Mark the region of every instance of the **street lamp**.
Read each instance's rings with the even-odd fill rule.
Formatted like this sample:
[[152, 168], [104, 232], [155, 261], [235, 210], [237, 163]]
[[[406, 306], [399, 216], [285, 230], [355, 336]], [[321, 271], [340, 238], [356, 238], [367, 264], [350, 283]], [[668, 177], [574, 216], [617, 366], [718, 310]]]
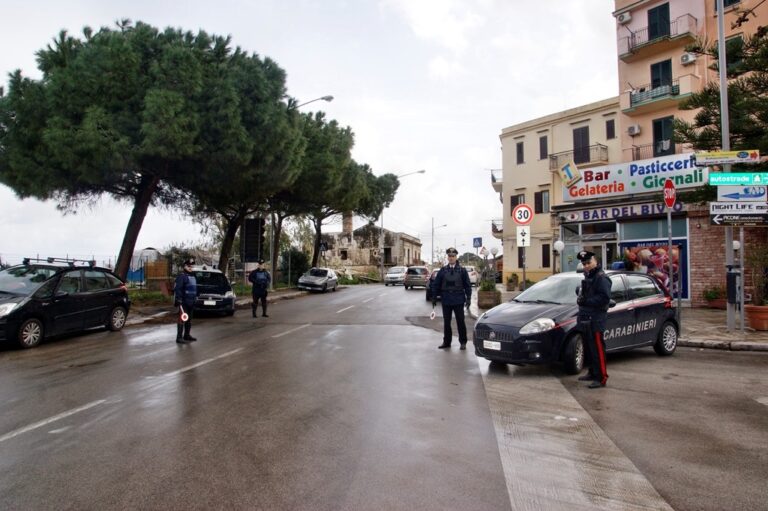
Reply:
[[330, 102], [335, 98], [331, 95], [326, 95], [300, 104], [294, 107], [294, 108], [298, 108], [313, 102], [321, 100], [329, 102]]
[[[384, 207], [381, 212], [380, 223], [380, 232], [379, 247], [380, 263], [381, 279], [384, 283], [384, 275], [385, 277], [384, 268], [384, 226], [383, 222], [384, 214]], [[427, 171], [424, 169], [419, 170], [395, 176], [398, 178], [404, 177], [415, 174], [423, 174]]]
[[[561, 240], [557, 240], [556, 242], [555, 240], [553, 247], [557, 255], [561, 256], [560, 257], [560, 267], [561, 265], [560, 271], [562, 272], [563, 271], [562, 266], [562, 253], [564, 249], [565, 246], [563, 241]], [[553, 264], [553, 273], [555, 272], [555, 268], [556, 264]]]
[[436, 228], [448, 227], [447, 226], [447, 224], [444, 224], [437, 226], [434, 225], [434, 217], [432, 217], [432, 226], [431, 247], [431, 251], [432, 255], [431, 260], [433, 268], [434, 266], [435, 259], [434, 240], [434, 232]]

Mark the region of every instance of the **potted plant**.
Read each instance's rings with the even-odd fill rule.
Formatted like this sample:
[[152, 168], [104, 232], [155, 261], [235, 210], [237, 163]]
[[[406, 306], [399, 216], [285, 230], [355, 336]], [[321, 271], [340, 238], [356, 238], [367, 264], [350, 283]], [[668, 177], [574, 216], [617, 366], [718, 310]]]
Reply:
[[752, 304], [745, 305], [745, 310], [750, 327], [756, 330], [768, 330], [768, 244], [763, 243], [757, 246], [753, 247], [747, 258], [745, 270], [751, 274], [753, 286], [752, 293]]
[[507, 291], [516, 291], [518, 286], [519, 280], [519, 278], [517, 274], [513, 273], [514, 274], [511, 274], [507, 281]]
[[727, 307], [726, 299], [726, 295], [724, 287], [720, 286], [713, 286], [713, 287], [705, 289], [702, 294], [707, 303], [710, 308], [725, 310]]
[[500, 304], [501, 302], [501, 293], [498, 289], [497, 291], [495, 282], [489, 279], [481, 281], [478, 288], [477, 298], [478, 302], [478, 308], [484, 309], [488, 309]]

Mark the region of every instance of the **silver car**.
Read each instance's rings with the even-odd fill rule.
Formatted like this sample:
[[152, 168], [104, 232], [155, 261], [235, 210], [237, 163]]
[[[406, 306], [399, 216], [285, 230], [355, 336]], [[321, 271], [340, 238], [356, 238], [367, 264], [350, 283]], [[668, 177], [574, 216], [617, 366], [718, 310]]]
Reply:
[[388, 269], [384, 279], [385, 286], [393, 285], [402, 285], [404, 284], [407, 268], [408, 267], [402, 266], [395, 266]]
[[327, 268], [321, 268], [313, 267], [299, 278], [298, 283], [298, 288], [310, 291], [317, 291], [324, 292], [330, 289], [336, 291], [338, 280], [338, 278], [333, 269]]

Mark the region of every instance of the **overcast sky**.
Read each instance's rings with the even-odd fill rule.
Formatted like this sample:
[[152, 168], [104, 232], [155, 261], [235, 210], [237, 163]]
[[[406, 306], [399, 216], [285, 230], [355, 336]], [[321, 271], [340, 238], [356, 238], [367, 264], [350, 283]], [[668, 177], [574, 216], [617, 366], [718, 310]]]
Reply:
[[[613, 2], [606, 0], [540, 0], [536, 2], [513, 0], [254, 0], [186, 1], [37, 0], [29, 2], [0, 0], [0, 84], [7, 85], [8, 73], [20, 68], [25, 76], [39, 78], [34, 55], [64, 29], [80, 37], [84, 26], [96, 29], [124, 18], [143, 21], [161, 28], [168, 26], [231, 36], [234, 46], [274, 59], [287, 73], [288, 93], [301, 102], [333, 94], [334, 102], [314, 102], [302, 110], [320, 109], [355, 132], [354, 160], [371, 165], [375, 173], [403, 174], [425, 168], [427, 173], [403, 177], [396, 200], [384, 213], [384, 228], [421, 237], [424, 258], [429, 260], [432, 224], [448, 226], [435, 230], [435, 246], [441, 250], [455, 243], [461, 252], [472, 251], [472, 237], [481, 237], [488, 249], [501, 243], [490, 235], [490, 220], [502, 217], [502, 206], [490, 183], [489, 169], [502, 167], [499, 135], [504, 127], [618, 94]], [[0, 184], [0, 259], [16, 263], [26, 255], [85, 257], [95, 256], [99, 262], [113, 260], [119, 249], [130, 212], [130, 206], [105, 199], [93, 209], [62, 217], [53, 203], [17, 199], [10, 189]], [[200, 238], [200, 229], [177, 212], [150, 210], [135, 248], [153, 247], [163, 249], [174, 243], [190, 243]], [[328, 232], [341, 230], [337, 223], [324, 228]]]

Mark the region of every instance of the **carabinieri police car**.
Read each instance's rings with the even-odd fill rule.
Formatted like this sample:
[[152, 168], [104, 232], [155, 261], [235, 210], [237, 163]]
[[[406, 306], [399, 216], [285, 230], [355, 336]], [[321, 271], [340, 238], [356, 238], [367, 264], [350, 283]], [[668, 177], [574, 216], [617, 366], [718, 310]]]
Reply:
[[[581, 371], [585, 362], [584, 335], [577, 323], [576, 291], [583, 281], [583, 272], [566, 272], [550, 276], [535, 284], [509, 302], [495, 307], [482, 314], [475, 324], [473, 339], [476, 355], [492, 361], [517, 365], [551, 363], [562, 363], [567, 372], [575, 374]], [[607, 353], [652, 346], [658, 355], [670, 355], [676, 350], [679, 328], [672, 300], [666, 290], [651, 276], [637, 272], [605, 270], [612, 283], [610, 304], [604, 336]]]

